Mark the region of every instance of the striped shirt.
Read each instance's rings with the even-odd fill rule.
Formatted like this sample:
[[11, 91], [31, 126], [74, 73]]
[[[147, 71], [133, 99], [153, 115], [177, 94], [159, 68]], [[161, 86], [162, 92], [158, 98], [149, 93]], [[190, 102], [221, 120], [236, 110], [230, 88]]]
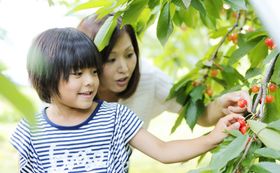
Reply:
[[116, 103], [110, 103], [103, 101], [98, 101], [98, 105], [94, 111], [87, 120], [80, 124], [75, 126], [61, 126], [53, 123], [46, 117], [46, 107], [40, 114], [36, 115], [37, 124], [36, 127], [32, 126], [25, 120], [20, 121], [16, 129], [11, 137], [11, 143], [18, 151], [20, 155], [20, 172], [29, 173], [76, 173], [80, 172], [109, 173], [122, 173], [128, 172], [128, 161], [132, 151], [128, 143], [141, 127], [143, 123], [135, 114], [126, 107]]

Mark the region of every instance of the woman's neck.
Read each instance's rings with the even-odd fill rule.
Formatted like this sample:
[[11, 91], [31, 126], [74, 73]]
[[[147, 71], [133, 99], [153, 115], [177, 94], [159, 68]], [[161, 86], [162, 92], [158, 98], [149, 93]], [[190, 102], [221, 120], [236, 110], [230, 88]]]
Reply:
[[104, 100], [108, 102], [118, 102], [119, 98], [116, 93], [113, 92], [105, 89], [101, 89], [99, 88], [97, 95], [99, 99]]

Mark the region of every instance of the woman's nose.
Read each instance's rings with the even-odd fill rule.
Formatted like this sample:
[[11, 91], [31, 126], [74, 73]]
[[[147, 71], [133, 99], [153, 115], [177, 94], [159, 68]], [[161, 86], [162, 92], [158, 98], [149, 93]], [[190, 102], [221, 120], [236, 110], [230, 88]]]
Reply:
[[125, 59], [121, 59], [119, 62], [119, 64], [118, 71], [121, 72], [127, 72], [128, 70], [128, 64], [126, 60]]

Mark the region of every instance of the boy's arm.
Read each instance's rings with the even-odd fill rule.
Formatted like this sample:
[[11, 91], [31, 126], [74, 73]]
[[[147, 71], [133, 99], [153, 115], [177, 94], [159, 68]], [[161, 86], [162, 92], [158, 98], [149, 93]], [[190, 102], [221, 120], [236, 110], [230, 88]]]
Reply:
[[220, 119], [213, 131], [207, 135], [192, 139], [186, 140], [179, 140], [167, 142], [162, 141], [144, 129], [140, 129], [134, 137], [130, 141], [131, 145], [147, 155], [163, 163], [174, 163], [179, 162], [186, 161], [204, 153], [212, 149], [224, 139], [228, 135], [225, 133], [225, 130], [239, 129], [239, 124], [234, 120], [243, 116], [236, 114], [231, 114]]

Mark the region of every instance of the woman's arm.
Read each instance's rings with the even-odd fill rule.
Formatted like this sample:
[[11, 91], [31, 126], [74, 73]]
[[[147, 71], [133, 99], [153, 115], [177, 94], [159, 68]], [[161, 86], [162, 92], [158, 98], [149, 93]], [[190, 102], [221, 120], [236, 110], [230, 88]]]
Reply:
[[147, 155], [163, 163], [173, 163], [185, 161], [191, 159], [208, 151], [212, 149], [224, 139], [227, 135], [225, 132], [225, 130], [239, 129], [239, 123], [235, 121], [238, 118], [242, 118], [242, 116], [238, 114], [231, 114], [224, 117], [219, 120], [214, 130], [207, 135], [192, 139], [186, 140], [179, 140], [167, 142], [162, 141], [156, 137], [151, 134], [143, 128], [139, 130], [135, 136], [131, 139], [130, 144]]

